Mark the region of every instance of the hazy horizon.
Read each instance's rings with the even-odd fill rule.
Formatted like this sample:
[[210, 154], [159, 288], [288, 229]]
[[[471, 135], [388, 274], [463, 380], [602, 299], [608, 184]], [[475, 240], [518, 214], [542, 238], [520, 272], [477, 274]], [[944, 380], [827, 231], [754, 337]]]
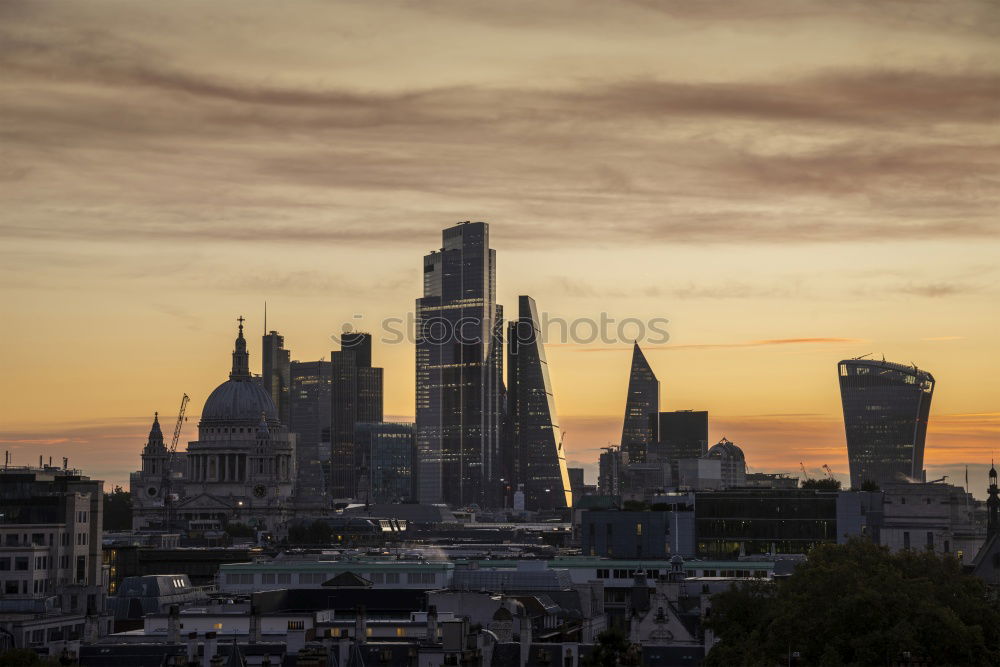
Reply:
[[[708, 409], [712, 440], [726, 437], [743, 447], [752, 470], [821, 476], [823, 463], [848, 479], [836, 363], [866, 353], [929, 370], [937, 380], [926, 443], [927, 476], [962, 485], [968, 463], [971, 491], [982, 497], [1000, 430], [1000, 358], [997, 354], [1000, 176], [1000, 7], [986, 0], [936, 4], [740, 0], [720, 7], [669, 1], [509, 3], [475, 7], [457, 0], [382, 3], [229, 1], [140, 4], [116, 0], [70, 3], [11, 1], [0, 4], [0, 198], [0, 289], [6, 317], [1, 350], [0, 441], [20, 465], [65, 457], [94, 477], [126, 485], [156, 411], [169, 432], [183, 392], [195, 418], [209, 392], [227, 377], [237, 315], [246, 316], [253, 372], [259, 372], [263, 306], [296, 360], [327, 359], [343, 322], [372, 331], [386, 317], [406, 317], [421, 291], [421, 257], [440, 245], [440, 230], [463, 219], [488, 221], [497, 258], [498, 299], [511, 319], [520, 293], [534, 296], [541, 310], [560, 318], [666, 318], [671, 341], [643, 348], [662, 385], [662, 410]], [[631, 349], [624, 343], [546, 347], [570, 466], [586, 466], [592, 484], [598, 450], [620, 437]], [[413, 418], [414, 346], [375, 344], [374, 364], [385, 368], [385, 413]], [[192, 418], [181, 442], [197, 438]]]

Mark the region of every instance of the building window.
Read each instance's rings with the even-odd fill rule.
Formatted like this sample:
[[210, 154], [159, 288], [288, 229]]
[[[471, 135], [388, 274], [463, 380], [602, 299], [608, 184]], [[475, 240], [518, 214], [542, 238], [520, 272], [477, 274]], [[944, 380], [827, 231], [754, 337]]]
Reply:
[[903, 549], [910, 549], [910, 533], [907, 531], [903, 531]]
[[934, 537], [933, 532], [929, 531], [926, 534], [926, 538], [927, 542], [926, 545], [928, 550], [934, 550]]
[[635, 532], [636, 536], [642, 536], [643, 532], [643, 527], [641, 522], [636, 524], [635, 528]]

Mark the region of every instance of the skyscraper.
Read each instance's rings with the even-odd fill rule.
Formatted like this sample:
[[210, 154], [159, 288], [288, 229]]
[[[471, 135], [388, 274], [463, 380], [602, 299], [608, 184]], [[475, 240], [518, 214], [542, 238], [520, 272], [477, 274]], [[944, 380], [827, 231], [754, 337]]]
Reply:
[[423, 257], [423, 296], [416, 301], [416, 437], [419, 461], [419, 498], [421, 502], [445, 502], [454, 506], [481, 505], [492, 506], [500, 503], [500, 431], [502, 380], [502, 308], [496, 304], [495, 283], [496, 252], [489, 247], [489, 225], [483, 222], [464, 222], [444, 230], [442, 248]]
[[377, 423], [383, 420], [383, 369], [371, 366], [372, 337], [369, 333], [352, 332], [341, 335], [341, 350], [331, 352], [332, 378], [331, 401], [331, 495], [336, 498], [348, 498], [356, 496], [358, 473], [356, 467], [355, 428], [358, 423]]
[[634, 344], [621, 442], [621, 448], [627, 453], [629, 462], [641, 462], [645, 460], [646, 449], [652, 440], [652, 430], [650, 422], [650, 415], [656, 414], [659, 409], [660, 386], [658, 381], [636, 341]]
[[411, 501], [413, 496], [414, 442], [414, 427], [412, 423], [383, 422], [379, 423], [357, 423], [355, 432], [356, 466], [358, 476], [365, 475], [368, 491], [367, 496], [358, 499], [373, 503], [394, 503]]
[[515, 489], [523, 485], [527, 510], [561, 509], [572, 506], [572, 490], [570, 486], [562, 443], [562, 435], [558, 422], [535, 302], [531, 297], [521, 295], [519, 299], [519, 319], [508, 324], [507, 405], [509, 419], [511, 452], [504, 452], [510, 459], [511, 486]]
[[628, 463], [628, 455], [619, 448], [610, 446], [602, 449], [599, 460], [598, 493], [605, 496], [619, 496], [622, 492], [624, 466]]
[[289, 407], [288, 394], [290, 383], [290, 351], [284, 348], [284, 338], [273, 330], [262, 337], [262, 370], [261, 375], [263, 384], [277, 409], [279, 421], [286, 426], [289, 424]]
[[332, 362], [322, 360], [307, 362], [294, 361], [290, 363], [289, 410], [289, 430], [297, 435], [296, 446], [297, 475], [296, 494], [300, 503], [309, 501], [321, 503], [329, 485], [324, 478], [324, 472], [331, 458], [331, 414]]
[[705, 456], [708, 450], [708, 411], [682, 410], [681, 411], [659, 412], [650, 417], [651, 431], [651, 442], [648, 451], [659, 459], [670, 461], [672, 476], [675, 483], [679, 479], [677, 461], [683, 459], [696, 459]]
[[859, 488], [865, 482], [885, 483], [899, 481], [905, 478], [922, 479], [924, 448], [928, 417], [935, 381], [931, 374], [916, 367], [876, 360], [851, 359], [839, 362], [839, 375], [852, 487]]

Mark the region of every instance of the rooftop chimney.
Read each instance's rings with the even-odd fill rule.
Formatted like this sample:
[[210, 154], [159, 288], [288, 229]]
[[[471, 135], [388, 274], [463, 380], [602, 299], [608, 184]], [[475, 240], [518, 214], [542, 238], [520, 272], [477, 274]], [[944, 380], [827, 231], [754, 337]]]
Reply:
[[364, 605], [358, 605], [356, 608], [355, 631], [355, 640], [358, 645], [365, 644], [367, 639], [367, 625], [366, 610]]
[[437, 612], [436, 605], [431, 605], [428, 607], [427, 618], [427, 628], [426, 641], [432, 644], [437, 643]]
[[211, 631], [205, 634], [204, 650], [202, 658], [202, 667], [213, 667], [212, 662], [212, 658], [216, 655], [217, 649], [217, 632]]
[[198, 637], [197, 632], [190, 632], [187, 637], [187, 659], [189, 665], [196, 665], [197, 663], [198, 646], [197, 637]]
[[180, 639], [179, 605], [170, 605], [168, 610], [167, 629], [167, 641], [172, 644], [179, 643]]

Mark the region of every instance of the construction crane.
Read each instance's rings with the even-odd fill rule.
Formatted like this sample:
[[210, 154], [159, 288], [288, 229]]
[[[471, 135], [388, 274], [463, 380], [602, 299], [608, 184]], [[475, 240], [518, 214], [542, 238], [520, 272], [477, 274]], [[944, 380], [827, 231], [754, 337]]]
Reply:
[[172, 480], [171, 474], [183, 425], [186, 420], [185, 413], [190, 397], [185, 393], [182, 398], [173, 435], [166, 460], [163, 464], [161, 489], [164, 505], [164, 517], [165, 529], [168, 533], [172, 529], [174, 508], [171, 492]]
[[834, 474], [831, 468], [827, 464], [823, 464], [823, 468], [826, 472], [827, 473], [827, 477], [832, 480], [835, 479]]
[[800, 462], [800, 468], [806, 480], [810, 480], [812, 479], [808, 472], [807, 471], [804, 465], [804, 463]]
[[179, 440], [183, 424], [186, 419], [185, 414], [187, 405], [189, 401], [189, 396], [185, 393], [183, 395], [169, 451], [169, 459], [172, 460], [175, 454]]

